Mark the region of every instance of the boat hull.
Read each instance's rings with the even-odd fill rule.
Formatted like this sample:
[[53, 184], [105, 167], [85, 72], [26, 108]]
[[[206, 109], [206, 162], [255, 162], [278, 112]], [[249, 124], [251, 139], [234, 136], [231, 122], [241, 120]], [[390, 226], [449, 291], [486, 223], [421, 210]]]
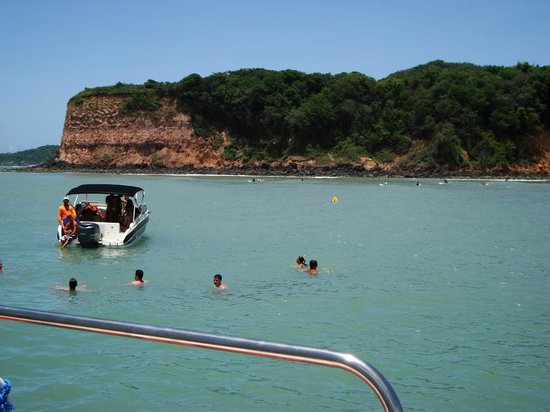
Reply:
[[[97, 238], [91, 238], [87, 235], [84, 239], [81, 232], [77, 238], [69, 240], [69, 245], [79, 245], [86, 248], [104, 247], [115, 248], [125, 247], [138, 241], [143, 235], [149, 221], [149, 212], [147, 214], [132, 224], [128, 230], [121, 232], [119, 223], [95, 222], [81, 222], [87, 226], [92, 226], [97, 228]], [[60, 224], [57, 233], [58, 242], [62, 243], [62, 230]]]

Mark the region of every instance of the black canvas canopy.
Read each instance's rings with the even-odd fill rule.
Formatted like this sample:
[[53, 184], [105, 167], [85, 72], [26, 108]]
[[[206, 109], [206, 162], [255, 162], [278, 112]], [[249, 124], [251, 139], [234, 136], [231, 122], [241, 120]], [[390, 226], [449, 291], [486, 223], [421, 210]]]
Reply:
[[66, 195], [79, 194], [113, 194], [133, 196], [137, 193], [143, 190], [143, 189], [135, 186], [131, 186], [114, 184], [84, 184], [71, 189]]

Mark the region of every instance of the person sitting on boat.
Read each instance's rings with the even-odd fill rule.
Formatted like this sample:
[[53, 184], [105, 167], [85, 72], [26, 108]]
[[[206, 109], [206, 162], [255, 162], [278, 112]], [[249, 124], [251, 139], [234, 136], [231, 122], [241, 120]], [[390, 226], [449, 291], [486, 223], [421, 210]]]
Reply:
[[105, 214], [105, 221], [107, 222], [111, 222], [113, 218], [113, 203], [114, 195], [110, 194], [106, 196], [105, 201], [106, 205]]
[[121, 202], [121, 209], [124, 213], [124, 211], [129, 200], [130, 200], [128, 195], [125, 194], [120, 198]]
[[77, 203], [74, 208], [78, 219], [81, 220], [81, 215], [83, 210], [83, 206], [82, 203]]
[[127, 199], [124, 209], [120, 218], [120, 225], [121, 231], [123, 231], [127, 230], [130, 225], [133, 221], [134, 215], [134, 210], [133, 203], [131, 199]]
[[70, 213], [63, 222], [62, 227], [62, 231], [63, 235], [61, 239], [61, 247], [64, 248], [71, 240], [76, 238], [77, 234], [78, 228], [76, 221]]
[[77, 214], [74, 208], [70, 203], [70, 199], [68, 197], [64, 197], [63, 202], [63, 203], [58, 209], [58, 223], [63, 225], [63, 221], [67, 218], [68, 215], [72, 215], [74, 219], [77, 219]]

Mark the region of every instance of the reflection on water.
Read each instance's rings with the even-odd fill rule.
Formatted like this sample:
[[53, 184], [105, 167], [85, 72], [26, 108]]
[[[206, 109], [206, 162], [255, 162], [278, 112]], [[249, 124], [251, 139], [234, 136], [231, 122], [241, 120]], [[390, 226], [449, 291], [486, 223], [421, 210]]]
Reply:
[[[115, 258], [127, 255], [127, 250], [120, 248], [111, 248], [101, 247], [93, 249], [83, 248], [78, 245], [71, 245], [67, 250], [59, 248], [58, 253], [58, 258], [64, 262], [73, 263], [82, 263], [91, 261], [97, 259], [104, 259]], [[68, 252], [71, 249], [75, 249], [74, 251]]]

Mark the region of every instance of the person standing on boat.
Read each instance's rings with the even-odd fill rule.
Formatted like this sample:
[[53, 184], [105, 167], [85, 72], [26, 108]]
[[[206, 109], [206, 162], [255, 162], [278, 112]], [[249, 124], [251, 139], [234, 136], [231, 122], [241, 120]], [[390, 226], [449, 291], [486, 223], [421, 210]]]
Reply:
[[121, 197], [117, 194], [109, 194], [106, 198], [105, 203], [106, 201], [106, 211], [105, 222], [111, 222], [115, 223], [120, 221], [121, 216], [122, 208]]
[[120, 226], [122, 231], [126, 231], [127, 230], [134, 219], [134, 207], [133, 202], [131, 199], [127, 199], [120, 220]]

